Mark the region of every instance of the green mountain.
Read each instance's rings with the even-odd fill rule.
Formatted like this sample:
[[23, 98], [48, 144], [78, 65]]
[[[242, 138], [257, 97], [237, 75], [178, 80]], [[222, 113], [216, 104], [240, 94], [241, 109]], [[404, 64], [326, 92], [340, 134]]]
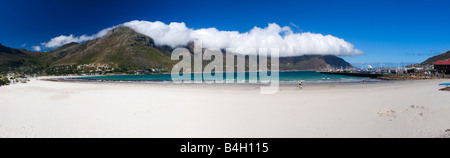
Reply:
[[[46, 52], [35, 52], [11, 48], [0, 45], [0, 67], [2, 72], [6, 71], [12, 68], [23, 67], [37, 67], [40, 71], [56, 67], [71, 66], [75, 66], [89, 64], [107, 65], [116, 69], [123, 70], [144, 70], [152, 68], [164, 68], [169, 70], [179, 61], [173, 61], [170, 59], [171, 51], [174, 49], [167, 46], [155, 46], [153, 39], [126, 27], [116, 27], [103, 37], [79, 43], [70, 43], [59, 47], [53, 50]], [[295, 57], [284, 57], [280, 58], [280, 70], [320, 70], [331, 67], [338, 68], [348, 68], [353, 67], [349, 63], [338, 57], [330, 55], [307, 55]], [[185, 47], [192, 50], [192, 43]]]
[[23, 66], [30, 66], [34, 65], [39, 64], [38, 60], [39, 56], [40, 55], [26, 50], [20, 49], [16, 49], [7, 47], [0, 44], [0, 72], [8, 71], [11, 68]]
[[280, 69], [283, 70], [307, 70], [314, 71], [321, 70], [329, 68], [352, 68], [353, 66], [349, 63], [344, 60], [343, 59], [333, 55], [303, 55], [305, 56], [291, 57], [284, 57], [280, 58]]
[[81, 44], [74, 43], [70, 43], [60, 47], [47, 53], [41, 60], [44, 63], [50, 64], [52, 66], [77, 65], [86, 64], [107, 64], [117, 68], [140, 69], [144, 68], [163, 67], [168, 68], [173, 66], [177, 62], [170, 59], [170, 52], [165, 52], [154, 47], [154, 43], [151, 38], [141, 34], [139, 34], [133, 30], [125, 27], [117, 27], [109, 32], [109, 33], [102, 38], [87, 41]]

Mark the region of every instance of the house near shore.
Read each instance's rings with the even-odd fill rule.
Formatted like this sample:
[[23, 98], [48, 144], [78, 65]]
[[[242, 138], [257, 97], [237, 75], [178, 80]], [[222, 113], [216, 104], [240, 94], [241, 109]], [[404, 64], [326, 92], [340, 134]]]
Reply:
[[448, 72], [450, 72], [450, 59], [446, 59], [448, 60], [439, 60], [434, 63], [433, 64], [435, 70], [443, 71]]

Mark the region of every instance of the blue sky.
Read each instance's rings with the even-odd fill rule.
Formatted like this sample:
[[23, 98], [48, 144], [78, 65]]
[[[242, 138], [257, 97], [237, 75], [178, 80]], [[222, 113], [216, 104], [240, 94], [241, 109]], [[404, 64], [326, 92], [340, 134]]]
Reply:
[[220, 30], [234, 30], [242, 32], [247, 32], [255, 26], [263, 28], [267, 27], [268, 23], [276, 23], [281, 26], [290, 26], [294, 32], [308, 32], [328, 34], [341, 38], [353, 44], [356, 49], [361, 50], [366, 54], [352, 57], [344, 57], [344, 59], [352, 63], [391, 62], [420, 62], [432, 56], [450, 49], [450, 13], [448, 9], [450, 1], [446, 0], [385, 0], [339, 0], [311, 0], [287, 1], [283, 0], [265, 1], [252, 1], [222, 0], [196, 1], [192, 0], [184, 1], [137, 1], [93, 0], [87, 1], [79, 0], [57, 1], [44, 0], [40, 1], [24, 0], [2, 0], [0, 7], [0, 43], [10, 47], [31, 49], [31, 47], [47, 41], [56, 36], [73, 34], [78, 36], [84, 34], [90, 35], [96, 33], [102, 29], [133, 20], [161, 21], [166, 23], [175, 22], [185, 22], [189, 28], [205, 28], [214, 27]]

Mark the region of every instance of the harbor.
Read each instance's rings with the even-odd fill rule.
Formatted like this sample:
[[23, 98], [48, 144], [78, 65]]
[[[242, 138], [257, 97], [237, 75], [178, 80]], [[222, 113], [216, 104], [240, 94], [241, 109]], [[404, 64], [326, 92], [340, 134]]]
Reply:
[[353, 68], [353, 69], [342, 69], [323, 71], [319, 73], [326, 74], [338, 75], [351, 76], [364, 77], [380, 79], [387, 80], [399, 80], [422, 79], [445, 79], [450, 77], [450, 60], [448, 59], [446, 60], [439, 60], [435, 62], [431, 65], [409, 65], [405, 67], [401, 68], [400, 67], [396, 68], [374, 68], [370, 65], [368, 65], [367, 69], [361, 69], [357, 70]]
[[323, 74], [341, 75], [348, 76], [365, 77], [377, 79], [388, 80], [402, 80], [421, 79], [445, 79], [450, 77], [450, 76], [443, 73], [428, 71], [419, 72], [403, 73], [383, 73], [353, 72], [349, 72], [344, 71], [340, 72], [319, 72]]

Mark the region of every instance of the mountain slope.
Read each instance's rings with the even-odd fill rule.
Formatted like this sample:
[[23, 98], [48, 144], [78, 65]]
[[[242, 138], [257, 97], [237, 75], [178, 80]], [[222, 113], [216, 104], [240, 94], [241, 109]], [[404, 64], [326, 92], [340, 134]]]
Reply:
[[7, 47], [0, 44], [0, 72], [4, 72], [10, 70], [8, 69], [13, 68], [21, 66], [29, 66], [38, 64], [38, 56], [41, 54], [20, 49], [16, 49]]
[[109, 32], [105, 37], [87, 41], [81, 44], [72, 43], [67, 45], [62, 46], [48, 53], [41, 61], [49, 61], [52, 66], [75, 65], [96, 63], [101, 64], [107, 64], [119, 68], [138, 69], [154, 67], [171, 67], [177, 62], [170, 60], [169, 54], [154, 47], [153, 41], [150, 37], [140, 34], [129, 28], [123, 27], [117, 27]]
[[303, 55], [305, 56], [291, 57], [284, 57], [280, 58], [280, 69], [283, 70], [308, 70], [313, 71], [318, 70], [325, 69], [329, 67], [334, 68], [349, 68], [353, 67], [353, 66], [341, 58], [331, 55]]
[[439, 60], [445, 60], [450, 59], [450, 51], [446, 51], [448, 52], [438, 55], [434, 56], [421, 63], [421, 65], [423, 65], [427, 66], [431, 65], [435, 62]]

